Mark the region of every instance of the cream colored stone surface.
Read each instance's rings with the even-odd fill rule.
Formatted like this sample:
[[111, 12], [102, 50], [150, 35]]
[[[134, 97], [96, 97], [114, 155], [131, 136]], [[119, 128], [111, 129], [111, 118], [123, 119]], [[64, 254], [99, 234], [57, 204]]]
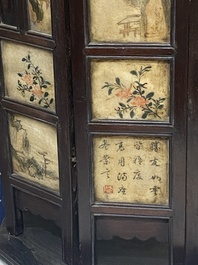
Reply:
[[[53, 98], [53, 102], [47, 110], [51, 111], [55, 111], [55, 99], [54, 82], [53, 59], [53, 55], [51, 52], [25, 45], [18, 44], [11, 42], [6, 41], [2, 41], [1, 45], [2, 49], [3, 71], [6, 94], [7, 96], [13, 99], [37, 106], [38, 107], [43, 107], [39, 104], [40, 96], [44, 96], [44, 91], [49, 93], [48, 99]], [[22, 58], [27, 57], [29, 53], [31, 57], [31, 61], [36, 68], [38, 66], [41, 71], [42, 76], [45, 80], [51, 82], [46, 89], [42, 89], [43, 94], [39, 93], [40, 89], [37, 89], [35, 96], [37, 100], [33, 101], [30, 101], [31, 93], [26, 91], [24, 94], [18, 89], [18, 81], [23, 85], [27, 85], [25, 81], [23, 80], [27, 72], [31, 74], [33, 70], [32, 68], [28, 69], [28, 63], [22, 61]], [[22, 77], [19, 76], [18, 73], [22, 74], [24, 76]], [[28, 85], [33, 85], [31, 84], [32, 80], [30, 80]]]
[[12, 155], [13, 172], [20, 176], [25, 180], [30, 181], [36, 185], [42, 186], [55, 192], [59, 192], [59, 172], [58, 168], [57, 135], [56, 128], [48, 124], [28, 118], [27, 117], [15, 114], [16, 115], [9, 115], [9, 119], [10, 139]]
[[144, 137], [122, 136], [93, 136], [93, 177], [95, 201], [103, 202], [132, 203], [138, 204], [169, 205], [169, 142], [167, 138]]
[[[129, 110], [125, 111], [122, 119], [128, 120], [145, 120], [162, 121], [166, 122], [169, 120], [170, 112], [170, 62], [159, 60], [97, 60], [93, 59], [91, 62], [91, 87], [92, 109], [92, 120], [105, 119], [121, 119], [117, 111], [120, 106], [119, 103], [124, 103], [128, 108], [133, 107], [135, 116], [131, 118]], [[154, 100], [144, 100], [138, 95], [128, 102], [127, 102], [137, 85], [138, 77], [131, 74], [131, 70], [137, 72], [146, 67], [151, 67], [149, 71], [144, 72], [141, 78], [141, 83], [146, 85], [141, 89], [145, 91], [144, 96], [145, 96], [152, 92], [154, 92], [153, 99], [157, 100], [160, 98], [165, 98], [162, 103], [163, 107], [157, 110], [158, 115], [154, 115], [151, 111], [147, 117], [143, 119], [142, 116], [144, 113], [144, 108], [149, 108], [156, 112], [154, 108]], [[108, 87], [102, 87], [109, 83], [114, 84], [110, 87], [116, 86], [116, 78], [120, 79], [121, 88], [115, 88], [109, 96]], [[147, 106], [152, 102], [152, 108]]]
[[[30, 28], [31, 30], [46, 34], [52, 35], [51, 15], [51, 1], [49, 0], [28, 0], [28, 8], [29, 18]], [[32, 1], [32, 5], [31, 3]]]
[[89, 0], [89, 19], [90, 41], [93, 42], [157, 42], [161, 43], [170, 42], [170, 0], [101, 0]]

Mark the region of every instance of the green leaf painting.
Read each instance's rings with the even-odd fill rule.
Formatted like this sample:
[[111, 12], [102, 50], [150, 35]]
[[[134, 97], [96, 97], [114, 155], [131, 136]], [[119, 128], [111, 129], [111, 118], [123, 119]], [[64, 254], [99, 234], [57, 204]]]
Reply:
[[155, 92], [149, 90], [149, 84], [144, 81], [144, 77], [150, 74], [153, 66], [149, 65], [144, 67], [141, 66], [138, 71], [136, 70], [131, 70], [130, 72], [132, 79], [132, 81], [128, 87], [119, 77], [116, 77], [114, 82], [110, 82], [106, 81], [102, 89], [106, 89], [108, 97], [112, 95], [119, 98], [119, 103], [114, 109], [117, 114], [123, 120], [125, 116], [129, 114], [130, 119], [135, 119], [137, 110], [141, 110], [141, 119], [147, 119], [148, 117], [161, 120], [161, 114], [164, 109], [164, 104], [167, 100], [166, 97], [161, 98], [155, 96]]
[[47, 90], [51, 84], [49, 81], [45, 80], [45, 79], [42, 73], [42, 69], [39, 68], [39, 66], [35, 66], [31, 59], [31, 57], [29, 53], [28, 55], [22, 58], [22, 62], [24, 62], [26, 66], [26, 69], [22, 72], [18, 73], [18, 78], [19, 76], [17, 90], [21, 93], [24, 98], [25, 94], [29, 94], [29, 101], [38, 103], [41, 107], [48, 108], [50, 108], [52, 103], [54, 102], [54, 99], [52, 98]]

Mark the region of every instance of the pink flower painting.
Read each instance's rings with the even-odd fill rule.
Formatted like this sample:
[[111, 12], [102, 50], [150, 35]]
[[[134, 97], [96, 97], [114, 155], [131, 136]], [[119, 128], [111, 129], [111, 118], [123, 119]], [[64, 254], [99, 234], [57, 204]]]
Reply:
[[141, 119], [145, 119], [149, 117], [152, 118], [156, 118], [161, 119], [161, 114], [164, 109], [164, 103], [166, 100], [166, 98], [156, 98], [154, 91], [149, 91], [148, 87], [148, 83], [143, 80], [145, 75], [148, 75], [152, 70], [152, 66], [148, 66], [144, 67], [140, 67], [139, 71], [135, 70], [130, 71], [130, 73], [133, 77], [133, 79], [129, 86], [125, 86], [117, 76], [114, 83], [109, 82], [105, 82], [105, 83], [102, 89], [107, 89], [109, 97], [116, 96], [120, 100], [117, 107], [114, 108], [121, 119], [125, 118], [126, 114], [129, 113], [131, 119], [135, 119], [138, 114], [141, 113]]
[[19, 78], [18, 80], [18, 84], [17, 88], [22, 94], [25, 98], [25, 95], [29, 94], [29, 98], [30, 102], [35, 102], [42, 107], [46, 108], [50, 108], [52, 103], [54, 102], [54, 100], [49, 94], [49, 89], [48, 89], [51, 85], [51, 83], [44, 78], [42, 74], [41, 69], [37, 66], [34, 65], [31, 59], [30, 54], [26, 55], [28, 56], [22, 58], [22, 61], [26, 64], [26, 68], [24, 72], [18, 73]]

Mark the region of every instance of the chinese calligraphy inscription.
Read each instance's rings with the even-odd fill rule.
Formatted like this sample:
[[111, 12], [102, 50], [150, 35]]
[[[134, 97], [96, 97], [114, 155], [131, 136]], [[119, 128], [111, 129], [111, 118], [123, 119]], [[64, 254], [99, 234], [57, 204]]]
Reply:
[[[99, 137], [95, 136], [93, 139], [93, 149], [94, 159], [93, 172], [95, 195], [95, 200], [105, 202], [137, 203], [144, 204], [168, 205], [169, 201], [169, 142], [167, 138], [138, 137], [124, 136], [109, 136]], [[108, 158], [108, 166], [105, 162], [104, 158]]]

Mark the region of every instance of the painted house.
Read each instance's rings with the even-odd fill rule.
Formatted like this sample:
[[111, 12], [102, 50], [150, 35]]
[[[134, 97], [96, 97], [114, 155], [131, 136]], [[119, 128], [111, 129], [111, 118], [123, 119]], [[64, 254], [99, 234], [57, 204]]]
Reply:
[[124, 28], [120, 29], [120, 32], [118, 33], [123, 34], [123, 37], [128, 36], [131, 32], [135, 35], [133, 36], [136, 37], [138, 33], [139, 35], [141, 31], [141, 15], [137, 14], [134, 15], [130, 15], [124, 18], [124, 19], [117, 23], [118, 25], [123, 27]]

